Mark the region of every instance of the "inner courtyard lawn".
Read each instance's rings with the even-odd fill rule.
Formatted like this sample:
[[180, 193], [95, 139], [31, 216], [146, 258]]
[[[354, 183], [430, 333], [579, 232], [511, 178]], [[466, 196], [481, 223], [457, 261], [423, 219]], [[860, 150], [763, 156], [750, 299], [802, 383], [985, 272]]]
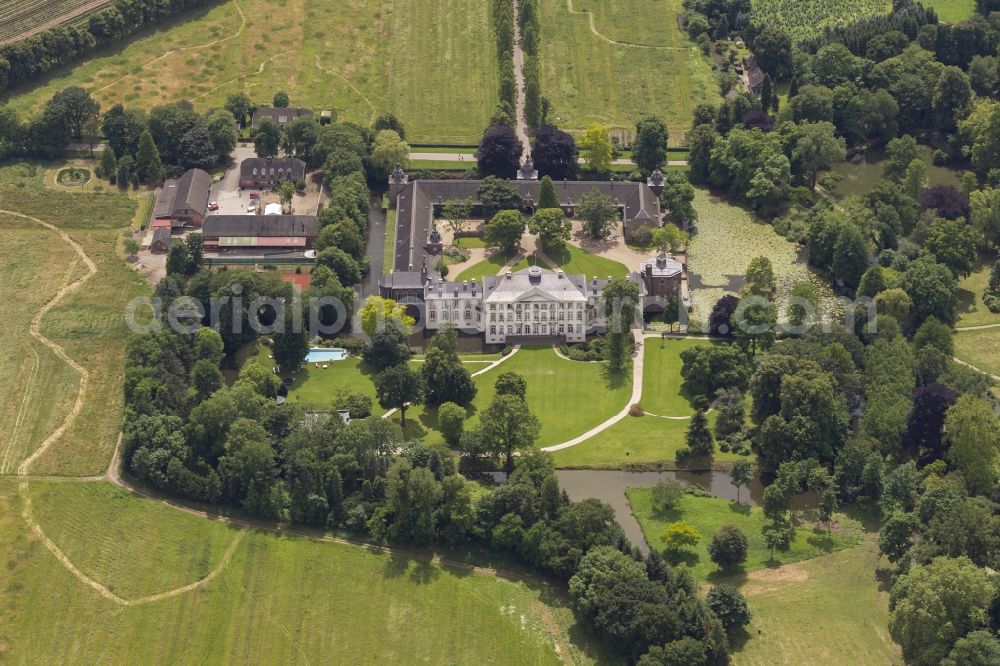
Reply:
[[57, 72], [34, 87], [15, 92], [10, 102], [18, 111], [37, 110], [55, 91], [74, 84], [86, 87], [106, 109], [116, 102], [144, 108], [183, 99], [191, 100], [200, 111], [221, 106], [229, 94], [245, 90], [257, 104], [267, 104], [277, 90], [286, 90], [293, 106], [336, 111], [338, 118], [367, 125], [379, 114], [393, 111], [405, 124], [409, 141], [469, 143], [477, 141], [497, 101], [497, 68], [495, 50], [483, 46], [493, 43], [487, 0], [442, 0], [431, 3], [409, 0], [386, 3], [373, 0], [347, 0], [333, 4], [319, 0], [227, 0], [196, 11], [186, 12], [107, 51]]
[[[547, 251], [546, 256], [568, 275], [584, 274], [588, 279], [597, 276], [601, 279], [605, 279], [609, 276], [616, 278], [622, 278], [628, 275], [629, 269], [620, 263], [589, 252], [571, 244], [567, 244], [561, 251]], [[547, 269], [552, 269], [548, 263], [540, 260], [532, 254], [523, 258], [512, 270], [517, 271], [533, 265], [537, 265]]]
[[460, 282], [474, 279], [481, 283], [486, 276], [496, 276], [507, 262], [514, 258], [514, 253], [495, 252], [483, 260], [476, 263], [463, 270], [454, 280]]
[[709, 58], [678, 29], [677, 16], [681, 9], [681, 0], [544, 0], [540, 3], [541, 17], [540, 62], [543, 94], [552, 101], [555, 123], [567, 130], [582, 130], [596, 121], [620, 128], [634, 128], [634, 123], [654, 110], [673, 131], [675, 143], [691, 125], [693, 108], [700, 103], [719, 104], [719, 94]]
[[741, 570], [747, 572], [806, 559], [856, 545], [861, 539], [861, 525], [841, 514], [836, 514], [837, 527], [828, 538], [825, 526], [798, 527], [793, 542], [787, 551], [774, 550], [773, 560], [761, 532], [766, 522], [762, 509], [741, 504], [722, 498], [685, 494], [677, 507], [662, 513], [652, 506], [652, 487], [629, 488], [627, 494], [634, 514], [650, 547], [661, 552], [665, 546], [661, 536], [669, 523], [683, 520], [694, 526], [702, 536], [697, 545], [680, 553], [669, 553], [665, 555], [670, 562], [686, 564], [697, 579], [713, 578], [722, 573], [719, 568], [710, 558], [708, 548], [712, 538], [723, 524], [733, 524], [741, 529], [748, 541], [747, 559]]
[[[61, 564], [24, 522], [16, 481], [0, 481], [0, 557], [5, 563], [5, 583], [0, 589], [4, 618], [0, 633], [4, 659], [16, 663], [323, 663], [449, 663], [559, 664], [561, 655], [584, 664], [593, 659], [572, 640], [579, 635], [562, 593], [546, 586], [507, 580], [400, 554], [377, 553], [351, 546], [254, 531], [244, 532], [229, 561], [210, 582], [176, 596], [127, 608], [102, 598]], [[126, 595], [193, 583], [220, 564], [219, 554], [237, 533], [225, 525], [122, 492], [103, 483], [33, 482], [30, 490], [35, 516], [42, 528], [82, 573]]]

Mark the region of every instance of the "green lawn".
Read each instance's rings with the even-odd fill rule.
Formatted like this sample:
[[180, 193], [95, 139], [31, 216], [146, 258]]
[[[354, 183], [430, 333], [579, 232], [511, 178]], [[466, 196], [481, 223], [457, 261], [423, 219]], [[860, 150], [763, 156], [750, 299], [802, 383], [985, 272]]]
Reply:
[[721, 573], [717, 565], [710, 559], [708, 547], [713, 536], [723, 524], [733, 524], [739, 527], [747, 537], [749, 545], [747, 559], [742, 568], [745, 573], [771, 566], [800, 561], [853, 546], [861, 541], [861, 525], [841, 514], [836, 514], [839, 529], [828, 537], [824, 526], [797, 527], [795, 538], [787, 551], [775, 551], [773, 560], [760, 532], [766, 521], [762, 509], [715, 497], [702, 497], [685, 494], [678, 507], [665, 512], [659, 512], [652, 507], [652, 487], [629, 488], [627, 492], [632, 511], [642, 528], [646, 540], [650, 547], [662, 552], [663, 542], [660, 537], [668, 524], [680, 520], [690, 523], [701, 533], [701, 539], [695, 547], [684, 553], [666, 555], [671, 562], [687, 564], [697, 579], [711, 578]]
[[388, 275], [393, 271], [396, 240], [396, 221], [397, 211], [393, 208], [387, 211], [386, 222], [386, 236], [384, 241], [383, 256], [383, 274]]
[[11, 102], [16, 110], [38, 109], [55, 91], [73, 84], [92, 90], [104, 109], [117, 102], [144, 108], [189, 98], [201, 112], [221, 105], [229, 94], [245, 90], [257, 104], [268, 102], [276, 91], [284, 88], [294, 106], [336, 111], [339, 119], [368, 125], [378, 113], [393, 112], [405, 123], [408, 139], [416, 142], [470, 144], [477, 141], [497, 102], [497, 67], [495, 49], [482, 47], [493, 42], [487, 0], [442, 0], [432, 3], [410, 0], [386, 3], [375, 0], [347, 0], [333, 4], [319, 0], [227, 0], [184, 14], [116, 47], [43, 79], [43, 83], [14, 95]]
[[[343, 360], [328, 363], [327, 369], [317, 368], [314, 364], [306, 366], [297, 373], [283, 373], [282, 376], [291, 376], [295, 380], [289, 389], [288, 402], [314, 410], [324, 411], [333, 409], [333, 399], [342, 393], [360, 393], [372, 397], [374, 413], [381, 414], [383, 410], [378, 405], [373, 381], [374, 373], [359, 357], [352, 356]], [[257, 362], [269, 369], [274, 367], [274, 362], [270, 357], [270, 347], [261, 344], [256, 357]]]
[[461, 237], [454, 240], [454, 246], [462, 248], [485, 248], [485, 242], [481, 236], [470, 236], [466, 237]]
[[711, 344], [704, 340], [686, 339], [658, 339], [653, 337], [644, 339], [644, 379], [641, 403], [646, 411], [661, 416], [689, 416], [695, 413], [689, 399], [681, 390], [682, 378], [680, 372], [682, 364], [679, 353], [690, 348]]
[[925, 0], [921, 3], [926, 7], [934, 9], [939, 19], [943, 22], [955, 24], [963, 21], [973, 16], [975, 12], [976, 6], [975, 0]]
[[983, 302], [983, 297], [985, 290], [988, 285], [992, 267], [998, 258], [993, 254], [981, 256], [975, 271], [971, 275], [960, 280], [957, 297], [958, 327], [983, 325], [1000, 323], [1000, 313], [992, 313]]
[[448, 145], [434, 145], [430, 146], [424, 145], [415, 145], [411, 143], [410, 148], [412, 153], [457, 154], [474, 155], [479, 147], [475, 145], [462, 146]]
[[[611, 417], [625, 406], [631, 393], [630, 377], [613, 378], [608, 376], [603, 364], [568, 361], [558, 357], [550, 347], [524, 348], [515, 355], [489, 372], [474, 378], [478, 392], [469, 411], [466, 430], [478, 424], [478, 415], [492, 400], [495, 395], [494, 384], [498, 376], [505, 372], [517, 372], [527, 380], [527, 402], [532, 412], [541, 422], [541, 432], [536, 445], [546, 446], [562, 442], [581, 434]], [[442, 441], [437, 429], [436, 411], [417, 406], [408, 410], [409, 433], [431, 443], [438, 443]], [[479, 368], [469, 366], [473, 372]]]
[[974, 331], [964, 331], [956, 333], [954, 337], [955, 343], [955, 355], [962, 360], [995, 375], [1000, 375], [1000, 328], [994, 328]]
[[[586, 251], [573, 245], [566, 244], [561, 252], [548, 252], [547, 256], [568, 275], [582, 274], [588, 277], [599, 276], [602, 280], [610, 276], [617, 278], [623, 278], [629, 273], [629, 269], [620, 263]], [[517, 271], [533, 265], [538, 265], [544, 268], [551, 269], [547, 263], [536, 259], [533, 254], [523, 258], [512, 270]]]
[[[673, 130], [686, 130], [690, 127], [693, 108], [703, 102], [718, 104], [719, 96], [710, 61], [679, 29], [677, 15], [681, 10], [681, 0], [552, 0], [541, 3], [541, 83], [545, 96], [552, 100], [555, 123], [561, 127], [580, 130], [597, 121], [621, 128], [632, 128], [637, 120], [654, 110]], [[598, 35], [591, 31], [590, 18]], [[569, 13], [570, 4], [576, 13]]]
[[496, 276], [506, 263], [516, 255], [512, 253], [495, 252], [483, 260], [467, 268], [456, 277], [454, 279], [459, 282], [475, 279], [480, 282], [487, 276]]
[[[564, 657], [588, 664], [593, 658], [572, 641], [580, 639], [563, 594], [553, 588], [511, 581], [406, 556], [375, 553], [357, 547], [260, 532], [246, 532], [229, 562], [212, 581], [194, 590], [153, 603], [123, 607], [102, 598], [65, 568], [30, 530], [21, 516], [22, 502], [12, 481], [0, 483], [0, 556], [6, 564], [0, 602], [5, 612], [0, 634], [4, 660], [13, 663], [434, 663], [558, 664], [557, 644]], [[42, 528], [82, 573], [132, 599], [134, 594], [193, 583], [220, 564], [220, 553], [237, 533], [223, 524], [157, 504], [100, 483], [35, 483], [30, 488], [34, 514]]]
[[411, 171], [417, 170], [440, 171], [459, 171], [463, 172], [475, 167], [475, 161], [466, 162], [454, 160], [410, 160], [408, 170]]
[[734, 666], [772, 666], [776, 664], [804, 664], [830, 666], [855, 666], [863, 664], [898, 665], [903, 664], [899, 648], [888, 635], [888, 592], [881, 590], [874, 573], [879, 562], [878, 550], [874, 537], [868, 537], [861, 545], [805, 561], [773, 569], [767, 569], [731, 579], [746, 597], [753, 618], [745, 633], [734, 640], [732, 659]]
[[[131, 298], [149, 292], [146, 284], [115, 255], [121, 230], [133, 223], [137, 201], [116, 191], [76, 191], [46, 187], [44, 177], [49, 165], [25, 162], [0, 165], [0, 207], [40, 218], [67, 232], [95, 264], [98, 272], [79, 289], [69, 293], [41, 320], [41, 332], [64, 348], [68, 355], [88, 370], [90, 377], [82, 410], [66, 434], [33, 464], [34, 474], [96, 474], [105, 470], [121, 426], [124, 345], [129, 333], [123, 315]], [[80, 377], [76, 371], [28, 334], [31, 318], [63, 287], [86, 275], [87, 269], [73, 249], [54, 232], [21, 218], [0, 216], [0, 301], [5, 304], [7, 333], [0, 357], [0, 471], [10, 473], [61, 423], [77, 396]]]

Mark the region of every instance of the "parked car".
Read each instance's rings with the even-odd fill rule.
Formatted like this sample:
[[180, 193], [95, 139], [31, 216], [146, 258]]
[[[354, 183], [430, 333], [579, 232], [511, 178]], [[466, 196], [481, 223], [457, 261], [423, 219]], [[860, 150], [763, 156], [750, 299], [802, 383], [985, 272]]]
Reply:
[[255, 191], [251, 191], [249, 194], [250, 199], [257, 199], [261, 198], [259, 193]]
[[209, 211], [215, 211], [219, 210], [219, 205], [218, 203], [213, 201], [209, 203], [208, 208]]

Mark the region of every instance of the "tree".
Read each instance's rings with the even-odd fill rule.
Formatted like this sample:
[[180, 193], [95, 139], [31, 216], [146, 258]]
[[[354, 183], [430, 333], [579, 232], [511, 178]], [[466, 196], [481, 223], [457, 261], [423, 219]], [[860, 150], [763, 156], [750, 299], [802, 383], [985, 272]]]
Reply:
[[886, 148], [886, 158], [883, 168], [883, 177], [896, 182], [900, 182], [904, 176], [907, 168], [914, 159], [922, 159], [921, 150], [913, 136], [906, 135], [889, 141]]
[[939, 263], [930, 255], [922, 255], [909, 263], [903, 275], [902, 286], [913, 302], [914, 323], [919, 326], [928, 316], [934, 316], [946, 323], [953, 323], [957, 288], [957, 280], [952, 272], [945, 266]]
[[386, 129], [380, 131], [376, 134], [370, 160], [371, 164], [387, 175], [392, 171], [396, 164], [400, 164], [404, 168], [408, 167], [410, 147], [394, 130]]
[[486, 451], [494, 456], [505, 456], [505, 469], [509, 474], [513, 469], [514, 452], [531, 446], [538, 437], [541, 426], [539, 421], [530, 411], [525, 401], [516, 395], [507, 394], [496, 396], [481, 414], [477, 434], [479, 440]]
[[748, 484], [753, 479], [753, 466], [751, 462], [745, 459], [741, 459], [733, 463], [730, 473], [730, 480], [737, 489], [737, 502], [740, 503], [740, 491], [741, 487]]
[[412, 355], [412, 352], [406, 343], [407, 336], [397, 322], [392, 322], [377, 328], [371, 337], [371, 343], [365, 347], [363, 356], [366, 364], [379, 371], [398, 365], [406, 364]]
[[286, 372], [296, 372], [301, 368], [310, 349], [309, 332], [302, 326], [302, 322], [295, 317], [291, 304], [285, 308], [285, 320], [272, 335], [272, 353], [277, 364]]
[[141, 110], [135, 109], [126, 110], [121, 104], [114, 104], [104, 115], [102, 119], [101, 131], [105, 138], [108, 146], [112, 148], [117, 157], [121, 158], [128, 154], [133, 154], [137, 151], [139, 137], [146, 128], [147, 124], [146, 116]]
[[280, 108], [287, 108], [290, 102], [288, 94], [284, 90], [279, 90], [274, 94], [272, 102], [273, 107]]
[[931, 106], [935, 124], [941, 130], [945, 132], [954, 132], [959, 121], [963, 119], [971, 111], [972, 91], [968, 76], [958, 67], [949, 66], [943, 68], [935, 86]]
[[714, 586], [709, 592], [705, 600], [710, 610], [719, 618], [727, 632], [731, 633], [749, 624], [752, 618], [743, 595], [734, 586], [724, 583]]
[[975, 235], [970, 227], [965, 223], [964, 219], [954, 220], [943, 218], [935, 218], [927, 228], [924, 246], [937, 260], [941, 264], [949, 268], [956, 277], [964, 277], [970, 275], [975, 266], [977, 257]]
[[939, 216], [952, 220], [962, 218], [963, 220], [969, 216], [969, 196], [957, 188], [947, 185], [936, 185], [921, 190], [919, 198], [923, 210], [932, 210]]
[[672, 479], [662, 479], [651, 489], [652, 505], [654, 509], [660, 512], [666, 512], [677, 507], [680, 503], [684, 496], [684, 490], [678, 482]]
[[927, 166], [922, 158], [916, 158], [907, 167], [901, 183], [903, 191], [909, 196], [916, 200], [918, 199], [927, 182]]
[[456, 403], [450, 402], [445, 402], [438, 407], [438, 426], [448, 446], [454, 449], [458, 448], [464, 429], [464, 423], [466, 416], [466, 410]]
[[951, 328], [932, 316], [926, 319], [917, 330], [913, 337], [915, 349], [919, 351], [927, 346], [933, 346], [950, 358], [954, 353], [954, 342]]
[[230, 112], [224, 109], [217, 109], [206, 117], [206, 127], [208, 131], [211, 143], [215, 151], [218, 161], [225, 161], [236, 146], [240, 136], [235, 129], [236, 119]]
[[766, 545], [770, 552], [770, 560], [774, 561], [774, 553], [775, 549], [784, 551], [788, 549], [794, 537], [795, 529], [791, 522], [784, 518], [771, 520], [763, 526], [762, 533]]
[[526, 400], [527, 387], [527, 383], [524, 377], [517, 373], [513, 372], [505, 372], [500, 374], [495, 382], [494, 387], [496, 395], [513, 395]]
[[538, 209], [555, 208], [560, 208], [560, 206], [551, 177], [546, 175], [542, 177], [540, 184], [539, 199], [536, 205]]
[[584, 158], [587, 169], [597, 174], [604, 174], [610, 171], [613, 153], [613, 147], [609, 136], [610, 130], [609, 126], [598, 124], [593, 124], [588, 127], [582, 135], [579, 141], [579, 148], [584, 151]]
[[471, 214], [473, 203], [472, 199], [451, 199], [445, 202], [442, 211], [442, 216], [448, 223], [455, 237], [464, 230], [465, 225]]
[[575, 208], [576, 215], [583, 220], [584, 229], [595, 239], [604, 238], [612, 228], [613, 223], [617, 222], [620, 218], [619, 212], [610, 198], [595, 188], [585, 193]]
[[631, 327], [636, 318], [636, 309], [639, 303], [640, 293], [638, 284], [623, 278], [617, 278], [608, 283], [603, 291], [602, 296], [607, 323], [606, 327], [608, 340], [607, 360], [609, 370], [613, 373], [623, 372], [628, 362], [628, 351], [625, 340], [631, 333]]
[[711, 335], [720, 336], [732, 336], [735, 326], [734, 327], [733, 317], [740, 303], [740, 299], [734, 295], [730, 294], [720, 298], [714, 306], [709, 318], [709, 331]]
[[56, 92], [52, 97], [51, 102], [59, 105], [64, 109], [65, 117], [74, 138], [80, 140], [82, 136], [84, 128], [90, 120], [98, 118], [100, 111], [100, 106], [84, 88], [77, 86], [71, 86]]
[[718, 133], [708, 124], [694, 127], [688, 137], [689, 148], [688, 157], [689, 172], [688, 177], [691, 183], [702, 184], [708, 183], [710, 179], [711, 153], [719, 137]]
[[869, 266], [869, 252], [868, 245], [860, 229], [853, 224], [848, 223], [842, 226], [837, 236], [834, 248], [833, 261], [831, 267], [837, 279], [841, 281], [852, 293], [856, 290], [861, 278]]
[[507, 125], [498, 124], [488, 127], [482, 137], [476, 153], [477, 165], [479, 172], [482, 176], [495, 176], [506, 179], [513, 179], [516, 175], [524, 148], [514, 129]]
[[708, 548], [711, 559], [722, 569], [730, 569], [745, 563], [748, 547], [747, 538], [737, 526], [732, 524], [723, 524], [712, 538]]
[[649, 116], [636, 123], [636, 135], [633, 144], [633, 160], [641, 171], [648, 174], [666, 163], [669, 134], [666, 126], [659, 118]]
[[432, 407], [448, 402], [464, 405], [470, 404], [476, 394], [477, 390], [469, 372], [458, 358], [457, 351], [457, 334], [454, 326], [445, 325], [436, 332], [431, 339], [425, 359], [420, 371], [424, 390], [424, 403]]
[[255, 144], [255, 151], [258, 157], [271, 158], [277, 155], [281, 139], [281, 133], [277, 124], [270, 117], [264, 117], [257, 126], [251, 133], [252, 138]]
[[686, 521], [680, 520], [668, 524], [664, 531], [661, 533], [660, 538], [664, 543], [665, 551], [669, 553], [674, 553], [694, 547], [701, 539], [701, 534], [695, 527]]
[[577, 170], [577, 164], [579, 153], [576, 143], [571, 135], [551, 125], [543, 125], [537, 131], [535, 141], [531, 150], [531, 155], [534, 166], [538, 171], [539, 175], [561, 180], [574, 177]]
[[668, 171], [664, 180], [664, 188], [660, 196], [661, 203], [665, 209], [670, 211], [672, 221], [682, 226], [690, 225], [696, 222], [698, 218], [697, 212], [693, 204], [695, 193], [694, 187], [690, 183], [686, 174], [678, 171]]
[[360, 283], [362, 277], [360, 268], [356, 260], [338, 247], [328, 247], [317, 254], [316, 262], [317, 266], [325, 266], [333, 271], [342, 285], [356, 285]]
[[520, 210], [524, 204], [516, 187], [506, 180], [493, 176], [487, 176], [480, 184], [477, 190], [477, 194], [484, 210], [484, 216], [488, 220], [500, 210]]
[[403, 124], [393, 113], [389, 113], [378, 116], [373, 124], [372, 129], [376, 133], [382, 130], [391, 130], [397, 133], [400, 138], [406, 140], [406, 132]]
[[776, 290], [776, 281], [772, 264], [769, 258], [763, 256], [759, 256], [752, 259], [746, 270], [745, 279], [745, 288], [749, 294], [762, 296], [768, 299], [772, 298]]
[[941, 662], [941, 666], [990, 666], [1000, 663], [1000, 641], [988, 630], [983, 629], [968, 633], [957, 641], [947, 657]]
[[402, 427], [406, 426], [405, 415], [407, 407], [412, 404], [420, 404], [422, 391], [420, 376], [409, 367], [405, 362], [385, 369], [375, 377], [375, 384], [376, 392], [380, 405], [386, 409], [394, 408], [400, 411]]
[[689, 240], [689, 234], [682, 231], [672, 224], [665, 224], [664, 226], [654, 229], [651, 234], [651, 243], [656, 250], [660, 252], [673, 253], [678, 252], [681, 248], [686, 246]]
[[204, 251], [203, 247], [204, 241], [203, 234], [199, 233], [191, 233], [185, 237], [184, 242], [189, 258], [189, 274], [195, 273], [204, 264]]
[[694, 455], [712, 455], [714, 447], [714, 439], [710, 430], [706, 414], [704, 410], [699, 409], [692, 417], [685, 436], [685, 441], [686, 445]]
[[738, 346], [745, 352], [756, 355], [759, 346], [764, 351], [770, 348], [776, 336], [777, 310], [773, 304], [760, 297], [754, 296], [749, 296], [741, 300], [730, 321], [734, 326], [732, 333]]
[[970, 492], [983, 494], [993, 488], [996, 481], [996, 467], [1000, 453], [1000, 425], [991, 405], [985, 399], [969, 394], [959, 397], [956, 403], [947, 411], [945, 421], [945, 442], [950, 445], [945, 458], [962, 473]]
[[246, 120], [250, 113], [253, 105], [249, 96], [244, 92], [241, 92], [228, 95], [224, 108], [231, 113], [241, 127], [245, 125]]
[[185, 245], [181, 243], [172, 243], [168, 252], [166, 263], [167, 276], [180, 275], [185, 275], [189, 272], [190, 264], [189, 256]]
[[971, 218], [972, 225], [983, 237], [987, 243], [995, 247], [1000, 246], [1000, 189], [989, 188], [981, 190], [974, 191], [969, 194]]
[[113, 149], [108, 145], [102, 152], [99, 166], [97, 170], [98, 177], [107, 179], [110, 183], [114, 184], [117, 177], [117, 160]]
[[140, 182], [150, 186], [162, 180], [164, 176], [164, 171], [157, 148], [148, 129], [141, 134], [136, 159], [136, 176]]
[[199, 125], [191, 129], [183, 135], [178, 143], [176, 150], [177, 163], [186, 168], [197, 168], [208, 169], [217, 162], [218, 156], [207, 128]]
[[377, 330], [390, 326], [398, 329], [408, 335], [415, 322], [413, 318], [407, 315], [404, 307], [393, 300], [375, 296], [369, 296], [360, 314], [362, 328], [368, 337], [372, 337]]
[[892, 591], [889, 627], [892, 637], [902, 646], [904, 658], [916, 666], [937, 666], [948, 654], [957, 641], [971, 631], [987, 627], [989, 623], [988, 612], [997, 595], [997, 583], [992, 572], [978, 567], [965, 557], [952, 558], [936, 557], [929, 564], [916, 566], [898, 580]]
[[124, 155], [118, 162], [118, 169], [115, 181], [120, 188], [126, 188], [135, 182], [135, 159], [130, 155]]
[[801, 123], [795, 133], [796, 139], [791, 156], [794, 167], [808, 182], [811, 190], [815, 190], [817, 173], [844, 159], [846, 148], [844, 139], [836, 136], [833, 124], [828, 122], [819, 122], [815, 123]]
[[504, 252], [509, 253], [516, 250], [524, 232], [525, 222], [521, 212], [517, 210], [503, 210], [498, 213], [485, 225], [484, 234], [484, 241], [489, 246], [500, 248]]
[[296, 192], [295, 184], [289, 180], [282, 180], [278, 187], [279, 200], [282, 205], [283, 210], [287, 209], [291, 213], [291, 203]]
[[780, 81], [787, 80], [792, 74], [792, 41], [787, 32], [775, 27], [765, 27], [754, 39], [752, 44], [758, 63], [762, 70], [769, 74], [776, 80]]
[[566, 241], [570, 240], [571, 226], [570, 221], [566, 218], [561, 208], [538, 209], [535, 214], [529, 219], [528, 224], [529, 231], [533, 234], [537, 234], [544, 250], [558, 252], [564, 248]]
[[903, 438], [903, 445], [915, 459], [919, 460], [923, 466], [942, 458], [944, 453], [943, 438], [946, 413], [950, 407], [955, 404], [956, 398], [954, 391], [940, 384], [934, 383], [915, 388], [913, 399], [913, 407], [908, 419], [906, 432]]
[[718, 415], [715, 426], [715, 437], [722, 439], [741, 431], [745, 421], [745, 408], [743, 392], [736, 388], [719, 389], [717, 395], [716, 408]]

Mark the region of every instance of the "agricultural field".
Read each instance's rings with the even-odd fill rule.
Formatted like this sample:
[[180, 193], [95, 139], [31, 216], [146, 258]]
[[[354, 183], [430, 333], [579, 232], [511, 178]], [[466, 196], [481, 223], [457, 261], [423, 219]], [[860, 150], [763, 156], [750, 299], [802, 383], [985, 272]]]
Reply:
[[[12, 480], [0, 481], [0, 557], [6, 564], [6, 581], [0, 592], [5, 614], [0, 636], [4, 660], [19, 663], [115, 662], [124, 663], [261, 662], [440, 663], [559, 664], [561, 655], [579, 663], [592, 663], [590, 649], [572, 641], [579, 634], [563, 594], [547, 586], [506, 579], [432, 562], [422, 553], [378, 553], [348, 545], [240, 529], [139, 498], [105, 483], [32, 482], [25, 496], [31, 499], [33, 518], [79, 572], [134, 604], [127, 607], [102, 597], [58, 561], [21, 517], [25, 499]], [[152, 603], [141, 603], [144, 594], [172, 591], [189, 584], [195, 587]]]
[[997, 259], [994, 253], [982, 255], [973, 273], [959, 280], [957, 299], [958, 327], [963, 327], [1000, 324], [1000, 313], [993, 313], [988, 309], [983, 301], [983, 296], [988, 285], [992, 268]]
[[543, 93], [552, 103], [552, 117], [557, 125], [570, 131], [581, 130], [598, 121], [619, 128], [633, 128], [635, 122], [655, 109], [676, 136], [690, 128], [693, 108], [701, 102], [719, 103], [718, 87], [709, 60], [679, 29], [676, 16], [681, 9], [681, 0], [544, 0], [541, 4], [541, 85]]
[[708, 547], [713, 536], [723, 524], [733, 524], [740, 528], [749, 541], [747, 559], [741, 569], [745, 573], [776, 565], [796, 562], [857, 545], [861, 539], [861, 525], [841, 514], [835, 514], [837, 529], [828, 537], [824, 526], [810, 524], [796, 528], [795, 538], [787, 551], [775, 551], [773, 559], [766, 545], [761, 531], [766, 522], [762, 509], [715, 497], [685, 494], [677, 508], [662, 512], [653, 508], [651, 487], [628, 488], [627, 493], [632, 510], [642, 528], [646, 540], [650, 547], [662, 553], [664, 545], [661, 535], [670, 523], [683, 520], [694, 526], [702, 536], [697, 545], [685, 552], [665, 554], [669, 562], [686, 564], [694, 576], [700, 580], [717, 578], [724, 575], [709, 556]]
[[368, 125], [377, 114], [393, 111], [405, 124], [409, 141], [475, 143], [495, 106], [497, 68], [494, 49], [483, 47], [492, 41], [487, 0], [444, 0], [431, 4], [408, 0], [388, 4], [371, 0], [351, 0], [333, 5], [317, 0], [230, 0], [180, 16], [129, 40], [111, 51], [55, 73], [41, 84], [13, 95], [10, 104], [19, 111], [37, 110], [57, 89], [79, 84], [91, 90], [105, 109], [116, 102], [146, 108], [181, 99], [190, 99], [200, 111], [220, 106], [229, 94], [245, 90], [256, 102], [267, 102], [278, 89], [286, 90], [293, 105], [337, 111], [338, 118]]
[[[40, 474], [95, 474], [105, 471], [121, 424], [124, 345], [128, 334], [123, 314], [130, 298], [146, 293], [145, 283], [117, 257], [116, 248], [121, 230], [132, 222], [137, 202], [118, 192], [79, 192], [45, 186], [45, 168], [34, 163], [18, 163], [0, 167], [0, 209], [34, 216], [66, 232], [96, 265], [97, 273], [78, 290], [69, 293], [39, 321], [39, 332], [59, 345], [88, 372], [87, 395], [81, 412], [68, 431], [34, 464], [33, 471]], [[0, 474], [14, 473], [19, 462], [30, 455], [74, 406], [81, 375], [28, 333], [33, 317], [60, 289], [85, 276], [90, 271], [75, 251], [54, 232], [29, 220], [0, 213], [0, 298], [6, 305], [8, 335], [0, 354]]]
[[821, 33], [824, 29], [848, 24], [862, 18], [891, 11], [892, 3], [887, 0], [752, 0], [751, 22], [759, 25], [782, 28], [790, 34], [794, 40], [807, 38]]
[[0, 0], [0, 44], [26, 37], [34, 32], [76, 19], [110, 2], [110, 0]]
[[[810, 282], [818, 288], [823, 299], [833, 297], [828, 285], [810, 270], [795, 245], [777, 234], [771, 225], [755, 219], [749, 211], [707, 191], [698, 189], [694, 201], [698, 214], [697, 233], [693, 235], [688, 248], [689, 277], [694, 310], [691, 315], [691, 322], [704, 327], [715, 303], [724, 295], [737, 293], [742, 284], [745, 271], [751, 260], [759, 255], [771, 259], [780, 292], [777, 301], [779, 320], [783, 319], [784, 301], [792, 287], [801, 282]], [[828, 302], [820, 310], [829, 313]]]

